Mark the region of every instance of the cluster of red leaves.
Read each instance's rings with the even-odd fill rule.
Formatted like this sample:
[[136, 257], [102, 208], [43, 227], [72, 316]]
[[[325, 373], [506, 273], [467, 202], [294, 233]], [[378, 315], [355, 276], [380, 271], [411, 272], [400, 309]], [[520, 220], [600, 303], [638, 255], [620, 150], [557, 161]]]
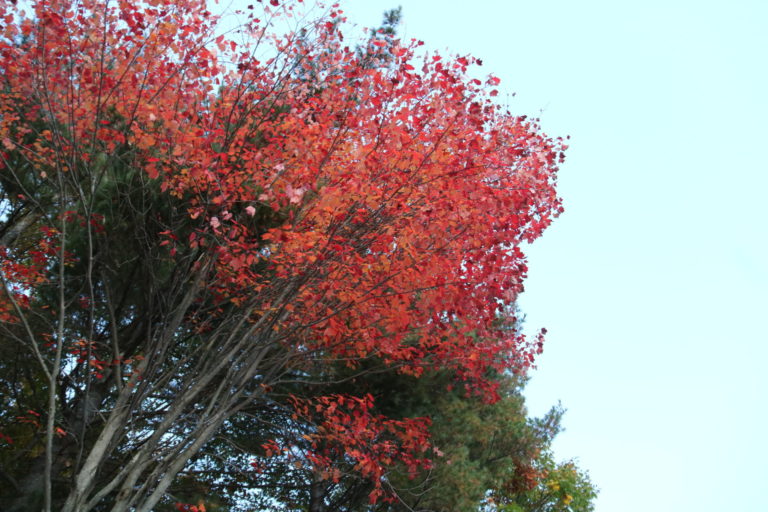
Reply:
[[13, 323], [18, 321], [17, 307], [23, 310], [29, 308], [30, 293], [38, 287], [49, 281], [48, 270], [58, 253], [57, 233], [55, 229], [44, 227], [40, 229], [39, 235], [22, 254], [9, 250], [5, 247], [0, 247], [0, 277], [4, 285], [0, 290], [0, 321]]
[[[195, 194], [190, 201], [192, 215], [206, 217], [206, 234], [214, 238], [220, 254], [217, 283], [223, 296], [234, 298], [258, 292], [276, 282], [301, 281], [301, 288], [290, 303], [290, 313], [313, 320], [307, 342], [345, 358], [360, 358], [375, 353], [418, 374], [422, 365], [448, 362], [475, 379], [490, 365], [507, 365], [506, 355], [528, 351], [522, 340], [501, 337], [490, 329], [503, 307], [514, 301], [527, 270], [518, 243], [536, 238], [560, 207], [552, 186], [559, 146], [543, 137], [525, 120], [500, 114], [489, 100], [479, 101], [481, 91], [461, 79], [460, 71], [435, 58], [417, 75], [410, 66], [411, 50], [400, 48], [395, 71], [361, 70], [352, 51], [341, 49], [334, 56], [338, 82], [310, 96], [300, 84], [278, 99], [289, 115], [268, 117], [234, 132], [222, 123], [228, 112], [258, 104], [275, 83], [268, 72], [248, 76], [249, 92], [237, 91], [239, 103], [225, 96], [212, 106], [213, 115], [186, 140], [167, 141], [171, 153], [185, 156], [155, 168], [169, 191], [180, 196]], [[288, 214], [288, 222], [257, 237], [247, 226], [248, 208], [267, 208]], [[248, 270], [267, 253], [271, 271], [269, 279]], [[266, 146], [250, 142], [257, 131], [269, 140]], [[210, 151], [227, 144], [227, 151]]]
[[[260, 63], [250, 46], [214, 36], [214, 19], [200, 0], [136, 3], [123, 0], [106, 7], [96, 0], [35, 2], [36, 24], [29, 20], [3, 26], [0, 60], [7, 81], [0, 103], [0, 138], [6, 148], [22, 151], [46, 179], [129, 144], [148, 178], [159, 181], [163, 190], [185, 203], [190, 219], [199, 222], [191, 234], [165, 232], [172, 257], [178, 248], [204, 248], [212, 256], [206, 286], [225, 305], [248, 305], [253, 323], [269, 316], [270, 335], [295, 355], [294, 364], [341, 361], [352, 365], [371, 356], [418, 377], [426, 366], [453, 369], [470, 388], [494, 399], [494, 385], [485, 379], [489, 369], [525, 371], [540, 348], [540, 339], [532, 343], [510, 330], [498, 329], [498, 318], [516, 300], [527, 270], [520, 244], [537, 238], [561, 208], [554, 177], [565, 145], [542, 134], [534, 121], [507, 113], [492, 101], [499, 79], [480, 80], [467, 78], [466, 69], [479, 61], [465, 56], [451, 61], [434, 54], [417, 63], [414, 54], [419, 43], [389, 48], [386, 62], [363, 64], [361, 53], [343, 43], [336, 10], [307, 29], [306, 35], [274, 39], [275, 57]], [[413, 469], [424, 463], [417, 455], [425, 448], [425, 420], [393, 421], [371, 414], [371, 399], [337, 395], [307, 402], [296, 399], [297, 410], [319, 420], [317, 434], [358, 460], [360, 471], [376, 480], [396, 457]], [[43, 75], [49, 104], [63, 106], [44, 113], [69, 130], [65, 140], [43, 130], [30, 144], [20, 116], [39, 116], [42, 106], [24, 101], [35, 96]], [[3, 264], [8, 280], [33, 287], [39, 274]], [[281, 221], [267, 229], [252, 220], [265, 212]], [[254, 18], [245, 28], [258, 41], [264, 33]], [[32, 48], [8, 43], [24, 36], [35, 36]]]
[[7, 435], [2, 432], [0, 432], [0, 443], [11, 445], [13, 444], [13, 439], [9, 436]]
[[[397, 463], [402, 464], [410, 474], [415, 476], [419, 470], [431, 468], [431, 461], [425, 456], [429, 445], [429, 427], [431, 423], [428, 418], [410, 418], [396, 420], [372, 413], [375, 401], [371, 395], [360, 397], [345, 395], [334, 395], [307, 399], [291, 398], [296, 414], [294, 418], [312, 422], [315, 426], [315, 432], [304, 436], [312, 448], [303, 455], [321, 477], [337, 481], [340, 477], [340, 470], [334, 465], [343, 460], [351, 461], [357, 473], [377, 484], [371, 497], [373, 503], [383, 494], [381, 483], [387, 469]], [[266, 450], [277, 450], [277, 446], [265, 445]], [[284, 453], [291, 454], [291, 449], [283, 449]]]
[[130, 374], [131, 365], [136, 361], [140, 361], [142, 356], [119, 358], [109, 360], [99, 359], [98, 354], [106, 352], [96, 342], [80, 339], [69, 343], [67, 349], [69, 354], [74, 356], [76, 364], [88, 363], [87, 364], [91, 371], [92, 376], [98, 379], [103, 379], [108, 370], [113, 367], [119, 367], [122, 372]]
[[183, 503], [176, 503], [175, 506], [177, 511], [182, 512], [206, 512], [206, 508], [203, 503], [199, 503], [196, 505], [187, 504]]
[[537, 469], [533, 467], [528, 463], [522, 463], [519, 461], [514, 461], [514, 471], [510, 479], [504, 483], [504, 490], [510, 495], [516, 495], [525, 493], [532, 490], [544, 480], [547, 476], [546, 471]]

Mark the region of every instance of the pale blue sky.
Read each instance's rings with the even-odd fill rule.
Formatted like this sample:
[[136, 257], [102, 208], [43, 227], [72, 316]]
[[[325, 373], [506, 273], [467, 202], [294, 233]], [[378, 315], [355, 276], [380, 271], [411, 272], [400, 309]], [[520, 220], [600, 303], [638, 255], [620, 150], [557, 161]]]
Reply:
[[382, 11], [401, 4], [405, 15], [401, 35], [424, 40], [428, 48], [475, 55], [484, 60], [484, 69], [502, 78], [503, 91], [518, 94], [509, 100], [512, 112], [538, 114], [547, 134], [572, 136], [568, 158], [561, 170], [560, 187], [567, 211], [529, 251], [530, 273], [522, 303], [529, 329], [549, 328], [548, 343], [527, 391], [532, 413], [541, 413], [559, 399], [566, 406], [565, 429], [555, 445], [558, 457], [576, 457], [601, 489], [597, 512], [765, 511], [767, 478], [768, 335], [763, 323], [768, 285], [768, 217], [764, 209], [768, 184], [768, 1], [546, 1], [360, 0], [341, 3], [351, 20], [366, 26], [378, 25]]

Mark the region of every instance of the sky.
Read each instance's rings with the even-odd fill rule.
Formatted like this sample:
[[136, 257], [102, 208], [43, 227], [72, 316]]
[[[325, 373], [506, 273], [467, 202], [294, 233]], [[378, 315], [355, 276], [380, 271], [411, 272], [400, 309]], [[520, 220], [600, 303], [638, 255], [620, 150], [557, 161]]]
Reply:
[[766, 511], [768, 391], [768, 332], [763, 324], [768, 284], [768, 217], [764, 209], [768, 184], [768, 1], [744, 1], [549, 1], [359, 0], [340, 3], [351, 21], [363, 26], [378, 26], [383, 10], [403, 5], [402, 37], [423, 40], [427, 48], [482, 58], [484, 71], [502, 78], [501, 95], [513, 113], [536, 115], [549, 136], [571, 136], [567, 159], [560, 172], [559, 189], [567, 210], [528, 251], [530, 270], [521, 304], [529, 333], [548, 328], [546, 346], [526, 391], [531, 414], [541, 414], [560, 400], [567, 410], [563, 432], [554, 444], [556, 456], [577, 459], [600, 489], [596, 512]]

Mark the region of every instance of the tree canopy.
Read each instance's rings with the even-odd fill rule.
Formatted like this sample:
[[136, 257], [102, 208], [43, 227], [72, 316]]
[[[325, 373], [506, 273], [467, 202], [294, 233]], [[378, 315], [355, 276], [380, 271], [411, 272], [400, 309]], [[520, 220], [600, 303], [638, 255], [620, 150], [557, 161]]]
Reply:
[[[526, 419], [518, 385], [542, 347], [542, 338], [528, 339], [515, 329], [512, 311], [527, 271], [521, 244], [535, 240], [562, 209], [554, 184], [566, 145], [543, 134], [534, 120], [510, 114], [494, 102], [498, 77], [471, 78], [467, 69], [480, 63], [472, 57], [416, 56], [421, 42], [402, 43], [390, 29], [399, 13], [359, 46], [344, 40], [342, 10], [333, 5], [313, 19], [300, 14], [295, 3], [248, 6], [241, 26], [226, 34], [202, 0], [127, 2], [51, 0], [33, 2], [29, 14], [9, 3], [0, 4], [0, 280], [0, 395], [0, 477], [7, 482], [0, 494], [5, 510], [111, 511], [181, 509], [237, 507], [251, 499], [312, 511], [361, 508], [445, 506], [402, 490], [413, 481], [428, 486], [440, 473], [440, 453], [452, 453], [457, 466], [479, 464], [501, 449], [503, 463], [478, 480], [469, 499], [507, 505], [563, 469], [540, 457], [551, 436]], [[511, 429], [506, 441], [462, 429], [474, 422]], [[292, 33], [276, 35], [269, 29], [278, 15], [296, 25]], [[528, 474], [525, 486], [501, 487]], [[451, 435], [468, 437], [450, 449]], [[439, 478], [454, 483], [456, 472]]]

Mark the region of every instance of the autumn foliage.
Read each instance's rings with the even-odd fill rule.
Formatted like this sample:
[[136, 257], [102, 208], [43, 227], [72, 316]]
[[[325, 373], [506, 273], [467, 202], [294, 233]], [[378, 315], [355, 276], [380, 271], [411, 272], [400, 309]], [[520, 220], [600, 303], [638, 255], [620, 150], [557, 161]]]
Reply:
[[[342, 458], [372, 484], [371, 501], [387, 496], [381, 484], [391, 466], [404, 465], [414, 472], [430, 465], [427, 418], [390, 418], [377, 413], [371, 396], [332, 392], [328, 386], [358, 372], [391, 371], [417, 377], [432, 367], [450, 371], [471, 396], [491, 402], [497, 398], [493, 375], [507, 370], [523, 374], [541, 348], [541, 339], [528, 340], [503, 324], [522, 287], [527, 268], [520, 244], [536, 239], [561, 209], [554, 178], [565, 145], [542, 134], [534, 121], [509, 114], [494, 101], [498, 78], [473, 79], [478, 61], [470, 57], [447, 59], [432, 53], [416, 58], [421, 43], [372, 36], [359, 47], [342, 37], [342, 11], [332, 6], [310, 23], [294, 13], [294, 6], [274, 2], [233, 32], [223, 34], [217, 18], [198, 0], [131, 2], [37, 1], [26, 15], [3, 2], [0, 47], [0, 182], [2, 186], [0, 314], [4, 344], [18, 347], [14, 357], [33, 370], [13, 382], [6, 367], [0, 444], [23, 439], [29, 473], [45, 484], [44, 507], [65, 510], [150, 510], [164, 500], [175, 475], [192, 465], [204, 446], [244, 411], [263, 422], [277, 414], [303, 429], [285, 428], [279, 444], [264, 438], [264, 450], [297, 455], [287, 433], [293, 431], [306, 450], [300, 457], [323, 478], [338, 478], [333, 461]], [[298, 30], [277, 38], [268, 32], [269, 21], [278, 15]], [[19, 408], [36, 410], [43, 420], [38, 427], [18, 425]], [[38, 483], [15, 481], [21, 496]]]

